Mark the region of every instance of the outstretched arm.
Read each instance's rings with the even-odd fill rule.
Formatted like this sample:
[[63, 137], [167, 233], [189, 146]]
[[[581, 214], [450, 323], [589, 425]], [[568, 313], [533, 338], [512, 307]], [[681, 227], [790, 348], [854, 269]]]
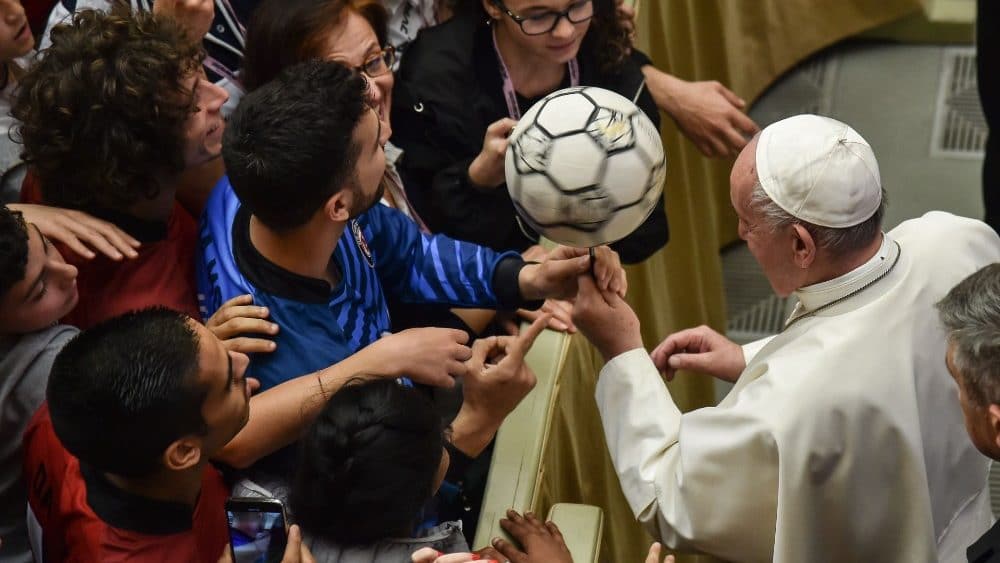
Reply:
[[641, 68], [649, 90], [659, 108], [671, 116], [679, 128], [705, 156], [719, 158], [734, 157], [760, 128], [744, 113], [746, 102], [718, 81], [686, 81], [666, 73], [650, 64]]
[[575, 323], [608, 360], [599, 376], [596, 397], [611, 458], [632, 511], [650, 533], [672, 547], [693, 548], [729, 559], [769, 559], [775, 532], [778, 462], [774, 438], [757, 407], [725, 409], [704, 408], [682, 416], [641, 342], [636, 314], [615, 293], [599, 291], [588, 276], [581, 276], [574, 314]]
[[384, 377], [395, 378], [405, 375], [418, 382], [430, 385], [450, 387], [454, 385], [454, 378], [465, 374], [467, 368], [464, 362], [471, 357], [471, 351], [465, 344], [468, 337], [463, 331], [435, 328], [419, 328], [400, 332], [380, 339], [340, 362], [314, 373], [302, 375], [253, 396], [250, 401], [250, 417], [245, 427], [225, 446], [215, 459], [237, 468], [246, 468], [262, 458], [296, 441], [325, 405], [326, 400], [348, 382], [359, 377]]
[[138, 256], [137, 250], [140, 246], [140, 242], [113, 224], [80, 211], [37, 204], [9, 204], [8, 209], [21, 212], [26, 221], [35, 225], [43, 235], [52, 240], [60, 242], [77, 255], [89, 260], [94, 258], [98, 252], [113, 260], [131, 259]]
[[[718, 81], [702, 81], [688, 82], [660, 70], [651, 63], [646, 55], [633, 51], [633, 58], [641, 67], [648, 88], [658, 108], [671, 116], [681, 130], [704, 155], [710, 157], [727, 157], [736, 155], [759, 129], [755, 123], [744, 114], [746, 102]], [[631, 40], [635, 40], [635, 23], [636, 11], [632, 2], [616, 0], [619, 19], [622, 25], [629, 31]]]

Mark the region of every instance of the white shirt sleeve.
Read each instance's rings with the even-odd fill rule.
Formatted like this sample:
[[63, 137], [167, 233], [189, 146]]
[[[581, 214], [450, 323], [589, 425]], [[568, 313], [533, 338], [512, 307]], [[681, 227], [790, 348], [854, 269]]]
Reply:
[[644, 350], [637, 349], [622, 354], [611, 360], [601, 371], [596, 395], [609, 450], [624, 493], [633, 512], [650, 533], [673, 547], [703, 551], [728, 559], [748, 561], [769, 560], [773, 549], [776, 517], [778, 470], [777, 450], [770, 431], [760, 417], [735, 409], [705, 408], [683, 415], [673, 401], [657, 370]]
[[743, 353], [745, 364], [749, 364], [751, 360], [755, 357], [758, 352], [762, 349], [773, 339], [775, 335], [773, 335], [749, 343], [742, 346]]

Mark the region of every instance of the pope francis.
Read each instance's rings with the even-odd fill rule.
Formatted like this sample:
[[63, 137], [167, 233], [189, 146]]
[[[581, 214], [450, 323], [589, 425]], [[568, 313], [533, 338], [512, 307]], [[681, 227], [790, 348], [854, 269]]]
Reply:
[[[731, 173], [731, 200], [739, 218], [739, 231], [778, 295], [794, 294], [799, 302], [780, 335], [742, 348], [705, 326], [670, 335], [650, 356], [643, 348], [635, 315], [618, 296], [599, 292], [590, 279], [582, 276], [573, 320], [608, 360], [598, 379], [597, 399], [611, 456], [632, 511], [651, 533], [673, 547], [709, 553], [732, 561], [823, 562], [899, 562], [964, 561], [965, 548], [991, 526], [986, 461], [967, 440], [955, 386], [944, 365], [946, 338], [933, 307], [955, 284], [984, 265], [1000, 260], [1000, 241], [991, 229], [977, 221], [934, 211], [883, 234], [881, 225], [885, 204], [877, 162], [869, 144], [849, 126], [828, 118], [802, 114], [768, 126], [740, 154]], [[659, 376], [690, 368], [735, 382], [735, 387], [719, 406], [681, 414]]]

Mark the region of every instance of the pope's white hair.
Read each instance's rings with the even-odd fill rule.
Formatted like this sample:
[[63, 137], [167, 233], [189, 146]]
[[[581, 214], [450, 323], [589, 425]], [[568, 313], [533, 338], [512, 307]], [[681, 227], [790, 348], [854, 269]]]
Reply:
[[845, 228], [834, 228], [819, 226], [794, 217], [772, 200], [765, 191], [758, 180], [753, 186], [750, 198], [750, 207], [764, 225], [773, 232], [796, 223], [804, 226], [814, 239], [818, 248], [824, 249], [834, 256], [844, 256], [867, 247], [881, 232], [881, 225], [887, 204], [887, 196], [884, 188], [882, 188], [881, 203], [874, 215], [860, 224]]

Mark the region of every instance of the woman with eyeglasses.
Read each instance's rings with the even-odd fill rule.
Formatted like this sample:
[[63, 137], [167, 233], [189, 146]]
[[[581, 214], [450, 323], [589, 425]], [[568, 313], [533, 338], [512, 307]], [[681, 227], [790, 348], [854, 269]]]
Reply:
[[[335, 60], [355, 69], [369, 80], [370, 98], [386, 130], [391, 130], [390, 111], [395, 80], [391, 69], [398, 57], [394, 47], [387, 44], [387, 27], [389, 16], [383, 2], [376, 0], [262, 0], [248, 26], [243, 71], [243, 83], [247, 90], [253, 90], [274, 78], [281, 70], [298, 62], [314, 58]], [[494, 319], [495, 312], [465, 310], [452, 313], [443, 307], [390, 303], [395, 331], [417, 326], [440, 326], [467, 330], [472, 338], [484, 332]], [[396, 170], [403, 153], [390, 142], [385, 147], [387, 162], [383, 203], [396, 208], [413, 219], [424, 231], [429, 229], [409, 200], [410, 187], [405, 185]], [[553, 314], [550, 329], [573, 330], [568, 303], [546, 302], [542, 309]], [[530, 321], [538, 315], [525, 312], [524, 316]]]
[[[399, 166], [417, 210], [432, 230], [502, 250], [523, 250], [536, 243], [539, 236], [517, 217], [504, 183], [504, 157], [508, 136], [517, 120], [528, 108], [550, 92], [576, 85], [601, 86], [634, 100], [658, 126], [660, 117], [653, 99], [644, 87], [641, 65], [649, 60], [631, 49], [628, 30], [619, 18], [614, 0], [467, 0], [453, 19], [439, 26], [424, 30], [411, 45], [401, 65], [392, 115], [395, 126], [393, 140], [407, 155]], [[625, 263], [640, 263], [666, 244], [669, 231], [662, 203], [633, 234], [612, 245]]]
[[[355, 69], [368, 79], [370, 100], [384, 126], [388, 126], [394, 81], [391, 69], [397, 57], [394, 48], [386, 42], [388, 13], [380, 0], [263, 0], [257, 7], [248, 26], [242, 74], [242, 81], [247, 91], [252, 91], [275, 77], [283, 69], [296, 63], [315, 58], [333, 60]], [[397, 208], [424, 227], [419, 216], [414, 214], [393, 166], [400, 153], [390, 144], [386, 145], [387, 166], [385, 203]]]

